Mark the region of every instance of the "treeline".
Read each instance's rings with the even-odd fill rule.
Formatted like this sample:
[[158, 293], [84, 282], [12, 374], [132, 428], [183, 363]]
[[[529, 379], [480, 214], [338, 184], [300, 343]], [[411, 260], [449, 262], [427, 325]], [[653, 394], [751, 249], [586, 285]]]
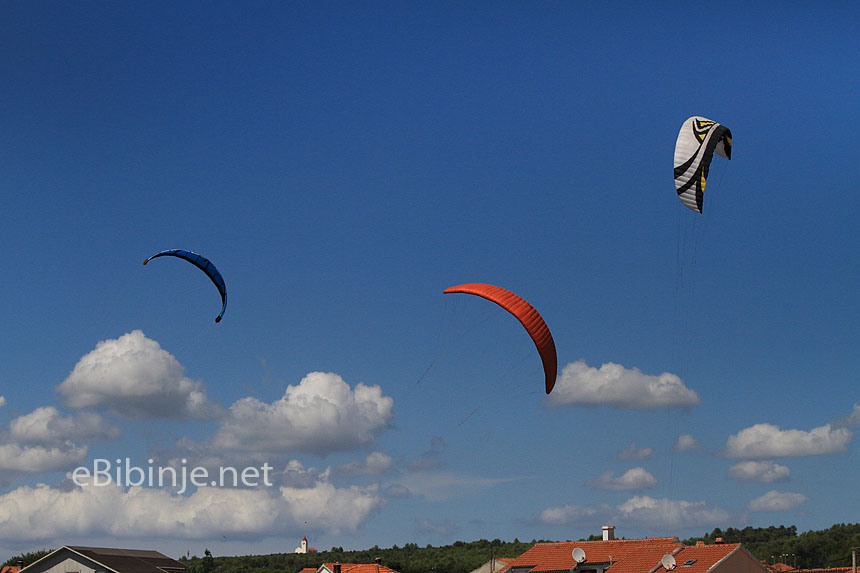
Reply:
[[43, 549], [41, 550], [25, 553], [11, 558], [4, 562], [2, 566], [16, 566], [21, 565], [25, 567], [47, 555], [54, 551], [51, 549]]
[[826, 530], [805, 532], [798, 535], [796, 526], [784, 526], [761, 528], [747, 527], [743, 529], [730, 528], [723, 530], [718, 528], [702, 537], [683, 540], [685, 544], [691, 545], [701, 540], [709, 544], [721, 537], [725, 543], [740, 543], [755, 556], [769, 564], [781, 562], [799, 569], [843, 567], [852, 565], [852, 548], [860, 547], [860, 524], [836, 524]]
[[189, 567], [191, 573], [295, 573], [306, 567], [317, 568], [324, 563], [374, 563], [375, 558], [380, 558], [382, 564], [400, 573], [468, 573], [494, 558], [512, 558], [518, 556], [533, 546], [536, 541], [522, 542], [516, 539], [512, 543], [496, 539], [492, 541], [483, 540], [468, 542], [458, 541], [451, 545], [436, 547], [429, 545], [422, 547], [410, 542], [402, 547], [381, 548], [376, 546], [366, 550], [345, 551], [340, 547], [334, 547], [330, 550], [303, 554], [288, 553], [282, 554], [214, 557], [207, 555], [179, 559]]
[[[372, 563], [379, 557], [382, 564], [401, 573], [468, 573], [486, 563], [492, 558], [511, 558], [519, 556], [538, 541], [522, 542], [516, 539], [512, 543], [496, 539], [467, 542], [458, 541], [451, 545], [436, 547], [429, 545], [422, 548], [412, 542], [401, 547], [382, 548], [375, 546], [367, 550], [345, 551], [340, 547], [333, 547], [329, 550], [304, 554], [284, 553], [266, 555], [214, 556], [207, 550], [202, 557], [179, 558], [189, 569], [189, 573], [295, 573], [307, 567], [317, 568], [324, 563]], [[860, 524], [836, 524], [828, 529], [798, 534], [796, 526], [771, 526], [766, 528], [716, 529], [699, 537], [684, 539], [683, 543], [693, 545], [699, 540], [712, 545], [719, 537], [726, 543], [740, 543], [756, 557], [769, 564], [781, 562], [800, 569], [839, 567], [850, 566], [852, 548], [860, 547]], [[40, 550], [8, 559], [3, 565], [16, 565], [20, 561], [27, 565], [47, 554], [50, 550]], [[595, 540], [601, 537], [592, 535], [586, 540]]]

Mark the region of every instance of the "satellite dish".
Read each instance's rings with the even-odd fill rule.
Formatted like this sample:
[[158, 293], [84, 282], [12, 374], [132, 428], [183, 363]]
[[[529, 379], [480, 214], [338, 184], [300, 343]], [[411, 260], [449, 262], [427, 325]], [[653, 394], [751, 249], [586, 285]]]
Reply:
[[572, 556], [573, 560], [577, 563], [581, 563], [585, 561], [586, 557], [585, 551], [579, 547], [575, 547], [572, 552]]
[[668, 571], [673, 570], [676, 566], [676, 560], [671, 554], [667, 554], [662, 557], [661, 562], [662, 566]]

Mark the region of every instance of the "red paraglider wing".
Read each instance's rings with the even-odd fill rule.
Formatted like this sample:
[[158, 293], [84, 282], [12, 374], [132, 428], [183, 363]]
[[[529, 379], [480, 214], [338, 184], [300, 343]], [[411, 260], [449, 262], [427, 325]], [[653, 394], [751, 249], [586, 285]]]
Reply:
[[557, 372], [557, 358], [555, 344], [548, 327], [536, 309], [529, 303], [517, 295], [503, 288], [489, 284], [477, 283], [470, 283], [444, 289], [444, 294], [460, 293], [477, 295], [497, 304], [516, 317], [524, 327], [534, 342], [542, 361], [545, 374], [545, 387], [547, 395], [551, 392], [555, 383]]

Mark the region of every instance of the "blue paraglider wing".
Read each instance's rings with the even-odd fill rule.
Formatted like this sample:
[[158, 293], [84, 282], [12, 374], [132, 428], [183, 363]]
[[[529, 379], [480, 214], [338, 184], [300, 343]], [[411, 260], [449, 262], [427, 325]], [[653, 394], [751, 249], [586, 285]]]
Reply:
[[220, 313], [215, 319], [216, 323], [221, 321], [226, 307], [226, 287], [225, 282], [222, 276], [215, 266], [206, 258], [196, 253], [190, 251], [178, 249], [171, 249], [159, 252], [145, 259], [142, 264], [146, 265], [151, 260], [163, 256], [174, 256], [185, 260], [196, 266], [206, 274], [217, 288], [221, 296], [222, 302], [222, 308]]

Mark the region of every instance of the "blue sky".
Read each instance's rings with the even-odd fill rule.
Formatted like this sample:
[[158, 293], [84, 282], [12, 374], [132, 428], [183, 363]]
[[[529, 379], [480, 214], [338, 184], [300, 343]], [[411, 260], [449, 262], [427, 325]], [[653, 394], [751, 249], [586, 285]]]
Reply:
[[[858, 7], [848, 2], [590, 4], [578, 2], [79, 3], [7, 3], [0, 18], [2, 255], [3, 341], [0, 345], [0, 547], [7, 556], [64, 543], [154, 548], [175, 556], [208, 548], [216, 555], [293, 551], [304, 535], [319, 550], [482, 539], [580, 539], [613, 523], [619, 536], [699, 535], [714, 528], [795, 524], [802, 531], [856, 520], [860, 411], [858, 202]], [[126, 458], [139, 467], [273, 467], [271, 487], [162, 488], [75, 485], [74, 469]], [[673, 147], [681, 122], [696, 114], [728, 125], [734, 136], [733, 160], [714, 159], [701, 216], [680, 205], [671, 178]], [[540, 359], [515, 319], [477, 296], [441, 294], [446, 287], [469, 282], [498, 284], [530, 300], [554, 334], [560, 367], [555, 392], [545, 397]], [[221, 300], [205, 275], [179, 260], [143, 258], [168, 247], [198, 251], [218, 265], [229, 290], [225, 318], [214, 324]]]

